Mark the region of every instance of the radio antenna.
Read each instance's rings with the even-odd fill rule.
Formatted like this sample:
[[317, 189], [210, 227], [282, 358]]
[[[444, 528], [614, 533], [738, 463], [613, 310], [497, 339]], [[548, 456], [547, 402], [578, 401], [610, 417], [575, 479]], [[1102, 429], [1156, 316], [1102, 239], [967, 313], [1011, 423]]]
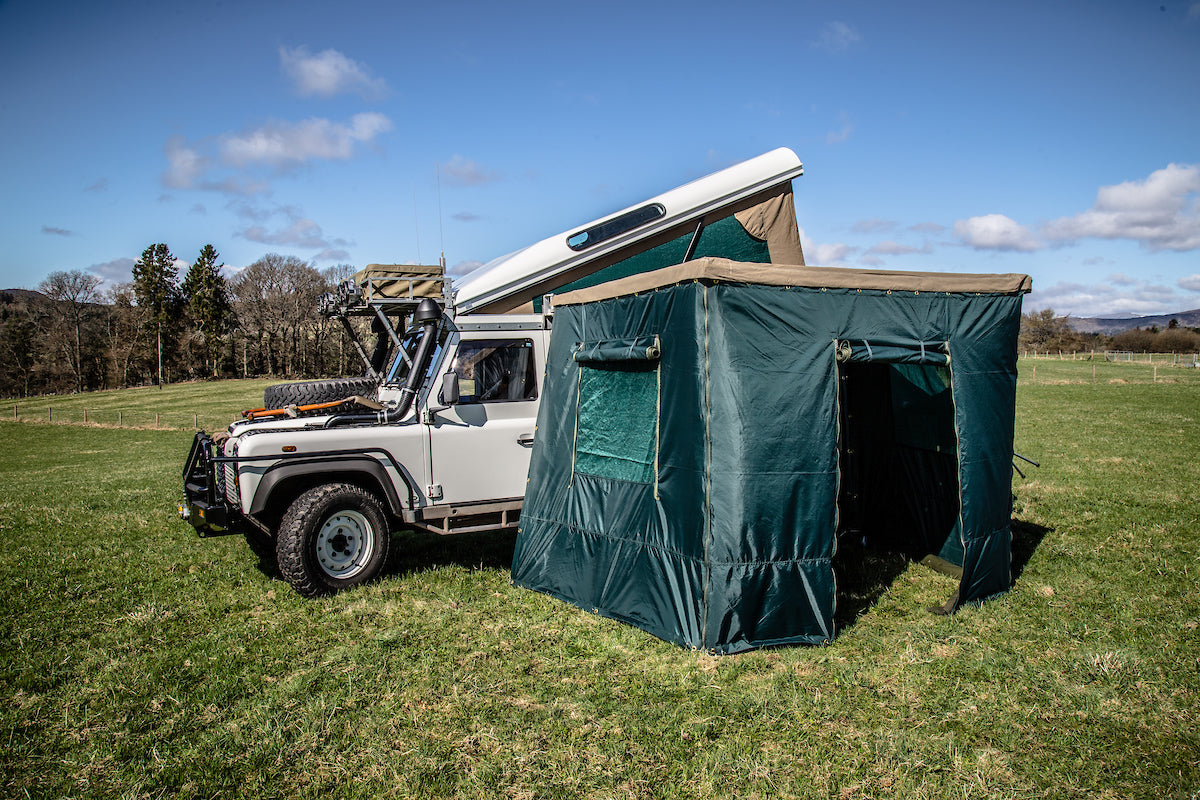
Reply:
[[416, 194], [414, 186], [413, 191], [414, 221], [414, 225], [416, 240], [417, 264], [421, 264], [419, 236], [419, 226]]
[[444, 238], [442, 207], [440, 189], [440, 164], [435, 162], [435, 170], [437, 190], [439, 233], [441, 257], [440, 262], [444, 271], [445, 265]]

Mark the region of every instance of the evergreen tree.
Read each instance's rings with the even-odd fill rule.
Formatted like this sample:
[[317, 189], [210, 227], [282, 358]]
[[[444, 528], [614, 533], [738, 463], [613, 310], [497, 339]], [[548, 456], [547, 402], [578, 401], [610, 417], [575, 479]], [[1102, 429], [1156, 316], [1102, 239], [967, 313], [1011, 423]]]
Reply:
[[225, 265], [217, 266], [218, 253], [211, 244], [206, 244], [201, 250], [197, 259], [189, 269], [183, 283], [183, 297], [188, 309], [189, 316], [202, 343], [206, 371], [216, 378], [218, 360], [217, 356], [220, 337], [229, 329], [233, 314], [226, 281], [219, 271]]
[[155, 336], [157, 351], [157, 385], [163, 386], [163, 363], [164, 341], [168, 350], [176, 330], [179, 307], [179, 289], [177, 285], [177, 270], [174, 257], [166, 244], [159, 243], [147, 247], [132, 269], [134, 289], [138, 304], [150, 312], [149, 324]]

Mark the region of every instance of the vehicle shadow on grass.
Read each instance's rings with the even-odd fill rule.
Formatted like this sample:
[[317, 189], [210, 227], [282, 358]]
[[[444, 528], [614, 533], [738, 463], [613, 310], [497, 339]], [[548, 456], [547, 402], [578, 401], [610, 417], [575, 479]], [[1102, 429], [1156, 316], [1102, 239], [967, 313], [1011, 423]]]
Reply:
[[[837, 636], [848, 629], [873, 608], [900, 575], [907, 570], [912, 559], [903, 553], [866, 545], [854, 536], [843, 536], [838, 543], [838, 550], [833, 560], [837, 583], [835, 619]], [[1042, 541], [1053, 529], [1013, 517], [1011, 521], [1012, 540], [1011, 571], [1014, 587]], [[956, 596], [957, 579], [947, 580], [947, 597]], [[929, 611], [939, 611], [936, 607]]]
[[[508, 572], [511, 568], [516, 536], [516, 529], [488, 532], [441, 535], [415, 530], [402, 529], [392, 532], [387, 561], [380, 574], [379, 579], [395, 578], [444, 566], [459, 566], [469, 569], [496, 569]], [[247, 536], [247, 542], [258, 559], [258, 569], [271, 579], [282, 580], [274, 550], [274, 542], [255, 536]]]
[[507, 572], [511, 569], [516, 537], [516, 529], [496, 531], [442, 535], [416, 530], [402, 529], [392, 534], [388, 559], [381, 576], [385, 579], [399, 577], [440, 567], [457, 566], [469, 569], [495, 569]]

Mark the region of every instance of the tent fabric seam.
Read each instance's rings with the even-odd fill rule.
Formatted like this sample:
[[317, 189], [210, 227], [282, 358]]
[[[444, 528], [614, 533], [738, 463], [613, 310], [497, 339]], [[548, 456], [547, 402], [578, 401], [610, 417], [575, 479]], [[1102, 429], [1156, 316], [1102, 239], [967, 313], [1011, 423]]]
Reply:
[[680, 559], [700, 563], [706, 562], [715, 565], [727, 567], [758, 567], [784, 564], [796, 565], [819, 564], [830, 562], [830, 557], [743, 561], [709, 560], [703, 557], [668, 548], [658, 544], [621, 537], [553, 519], [530, 515], [524, 518], [531, 521], [554, 524], [578, 534], [584, 534], [616, 543], [626, 543], [640, 548], [651, 549], [659, 552], [676, 556]]

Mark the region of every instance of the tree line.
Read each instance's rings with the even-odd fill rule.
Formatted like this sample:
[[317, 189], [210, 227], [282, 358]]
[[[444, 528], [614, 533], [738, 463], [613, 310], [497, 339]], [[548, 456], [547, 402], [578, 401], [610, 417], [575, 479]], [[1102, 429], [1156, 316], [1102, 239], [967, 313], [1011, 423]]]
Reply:
[[1158, 353], [1200, 353], [1200, 330], [1179, 325], [1173, 318], [1164, 329], [1154, 326], [1128, 329], [1113, 335], [1077, 332], [1071, 328], [1067, 317], [1056, 315], [1051, 308], [1041, 309], [1023, 314], [1019, 339], [1020, 350], [1066, 353], [1107, 350]]
[[101, 278], [79, 270], [52, 272], [34, 292], [19, 290], [0, 292], [0, 396], [21, 397], [165, 383], [206, 378], [273, 376], [287, 378], [358, 374], [363, 367], [341, 326], [317, 313], [318, 297], [352, 274], [352, 267], [342, 264], [321, 271], [297, 257], [267, 254], [229, 279], [224, 277], [216, 248], [207, 243], [182, 277], [168, 245], [160, 243], [147, 247], [132, 268], [130, 280], [100, 291]]

